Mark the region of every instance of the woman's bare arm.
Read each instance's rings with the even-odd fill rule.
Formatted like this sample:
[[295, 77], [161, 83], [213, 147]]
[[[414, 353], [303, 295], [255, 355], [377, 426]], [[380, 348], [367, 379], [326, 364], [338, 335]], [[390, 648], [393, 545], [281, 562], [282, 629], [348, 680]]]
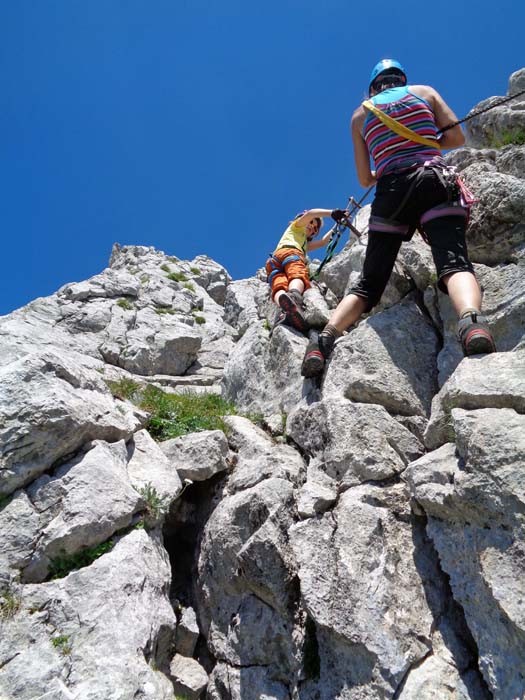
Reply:
[[[434, 113], [435, 117], [436, 127], [440, 130], [452, 123], [458, 121], [458, 117], [456, 115], [436, 90], [430, 86], [420, 85], [410, 86], [410, 90], [415, 94], [425, 99], [430, 105]], [[439, 140], [441, 148], [446, 149], [450, 149], [462, 146], [465, 142], [465, 137], [459, 124], [443, 133]]]
[[354, 156], [358, 180], [363, 187], [369, 187], [376, 184], [376, 179], [375, 172], [371, 170], [370, 163], [370, 158], [368, 148], [362, 135], [362, 131], [366, 114], [364, 109], [361, 105], [354, 113], [351, 122], [351, 131], [354, 149]]

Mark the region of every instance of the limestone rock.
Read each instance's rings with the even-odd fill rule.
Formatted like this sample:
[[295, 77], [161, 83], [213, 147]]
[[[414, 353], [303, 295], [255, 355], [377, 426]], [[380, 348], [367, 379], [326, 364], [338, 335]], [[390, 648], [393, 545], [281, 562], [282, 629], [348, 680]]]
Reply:
[[[320, 659], [320, 685], [328, 684], [332, 692], [325, 697], [336, 697], [343, 674], [351, 685], [374, 685], [378, 694], [389, 698], [395, 686], [414, 662], [425, 657], [431, 645], [430, 636], [432, 617], [414, 565], [414, 545], [410, 526], [395, 518], [388, 508], [381, 507], [385, 490], [367, 485], [345, 491], [333, 512], [316, 519], [309, 519], [292, 527], [290, 532], [293, 549], [298, 561], [302, 595], [317, 630], [328, 638], [326, 645], [318, 638], [324, 649]], [[338, 669], [332, 675], [330, 667]], [[331, 661], [325, 655], [328, 651]]]
[[263, 667], [246, 667], [240, 668], [232, 667], [225, 663], [219, 662], [215, 667], [211, 675], [207, 693], [210, 700], [258, 700], [289, 700], [290, 695], [287, 685], [274, 679], [270, 670]]
[[[234, 666], [272, 666], [272, 677], [288, 677], [294, 665], [294, 647], [286, 621], [278, 612], [260, 597], [250, 594], [250, 586], [257, 586], [258, 577], [253, 569], [257, 560], [251, 553], [244, 561], [240, 554], [241, 550], [262, 527], [273, 525], [284, 534], [290, 523], [289, 507], [292, 501], [292, 486], [281, 479], [266, 479], [253, 487], [227, 497], [217, 505], [205, 527], [198, 565], [198, 607], [201, 629], [208, 640], [208, 646], [215, 656]], [[277, 548], [272, 547], [268, 555], [274, 561], [271, 569], [264, 568], [265, 573], [276, 572], [276, 576], [266, 581], [267, 600], [271, 594], [278, 600], [283, 592], [283, 583], [292, 579], [290, 571], [283, 580], [282, 572], [287, 570], [287, 560]], [[245, 575], [243, 564], [253, 562]], [[277, 587], [272, 592], [272, 580]]]
[[425, 435], [425, 445], [432, 450], [453, 438], [450, 423], [450, 411], [455, 407], [467, 409], [488, 408], [513, 408], [520, 412], [525, 412], [525, 353], [521, 350], [510, 353], [497, 353], [489, 355], [465, 358], [432, 401], [432, 410], [429, 423]]
[[237, 343], [224, 368], [223, 386], [224, 396], [235, 403], [239, 410], [248, 413], [260, 413], [265, 416], [280, 412], [289, 412], [297, 403], [300, 397], [309, 393], [300, 374], [300, 367], [307, 343], [306, 338], [296, 331], [284, 326], [278, 326], [269, 338], [269, 332], [258, 324], [253, 324]]
[[196, 700], [200, 697], [208, 682], [208, 676], [203, 668], [196, 660], [177, 654], [176, 654], [170, 665], [170, 673], [174, 680], [174, 686], [176, 691], [182, 692], [187, 700]]
[[323, 463], [318, 463], [317, 459], [312, 459], [308, 465], [307, 470], [307, 477], [305, 482], [301, 487], [297, 495], [297, 507], [299, 515], [304, 518], [312, 517], [319, 513], [322, 513], [328, 510], [336, 503], [338, 495], [338, 489], [336, 480], [330, 477], [322, 469]]
[[177, 625], [176, 636], [175, 642], [177, 653], [186, 657], [192, 657], [199, 635], [199, 630], [195, 611], [190, 607], [184, 607], [180, 614], [180, 618]]
[[149, 485], [153, 488], [160, 499], [168, 504], [174, 500], [182, 489], [181, 479], [162, 450], [145, 429], [135, 433], [128, 444], [128, 454], [129, 460], [127, 466], [129, 477], [132, 485], [139, 492]]
[[277, 443], [261, 429], [246, 418], [238, 416], [227, 416], [225, 421], [229, 429], [228, 436], [229, 444], [235, 455], [235, 467], [231, 473], [226, 489], [230, 493], [252, 487], [264, 479], [273, 478], [285, 479], [295, 484], [299, 479], [301, 473], [304, 469], [304, 463], [300, 454], [290, 445]]
[[356, 485], [363, 481], [385, 479], [402, 472], [408, 463], [422, 454], [422, 446], [413, 434], [388, 415], [382, 406], [355, 403], [343, 398], [330, 398], [314, 404], [307, 408], [301, 407], [290, 415], [287, 425], [288, 435], [305, 451], [318, 459], [318, 463], [323, 465], [323, 471], [346, 488]]
[[223, 432], [219, 430], [208, 430], [185, 435], [159, 443], [163, 453], [167, 458], [171, 469], [176, 470], [181, 480], [188, 479], [195, 481], [203, 481], [228, 468], [228, 458], [229, 452], [227, 440]]
[[212, 299], [220, 305], [224, 305], [228, 285], [232, 280], [226, 269], [205, 255], [198, 255], [191, 262], [190, 271], [194, 280], [205, 289]]
[[[481, 148], [493, 145], [497, 139], [510, 132], [525, 128], [525, 100], [523, 95], [472, 119], [466, 123], [467, 139], [467, 145]], [[523, 86], [525, 69], [523, 68], [510, 75], [508, 95], [513, 95], [524, 89]], [[497, 102], [499, 98], [493, 97], [483, 101], [474, 108], [473, 112], [488, 107]]]
[[167, 665], [172, 633], [175, 628], [175, 617], [166, 595], [170, 579], [169, 563], [164, 549], [143, 530], [136, 530], [125, 536], [112, 549], [89, 566], [74, 572], [59, 580], [23, 586], [21, 610], [11, 619], [4, 622], [0, 642], [0, 692], [3, 696], [23, 700], [40, 697], [52, 691], [84, 700], [126, 700], [132, 696], [159, 700], [175, 700], [172, 684], [162, 672], [152, 670], [153, 663], [158, 669]]
[[323, 396], [341, 396], [364, 403], [380, 404], [392, 412], [404, 415], [428, 415], [432, 398], [437, 388], [437, 375], [434, 362], [438, 351], [438, 337], [432, 325], [412, 300], [407, 300], [364, 321], [337, 342], [328, 367], [322, 389]]
[[87, 453], [58, 468], [52, 476], [43, 475], [28, 488], [28, 494], [35, 509], [39, 513], [41, 530], [29, 563], [23, 572], [25, 580], [35, 582], [44, 580], [48, 573], [50, 562], [55, 558], [73, 555], [84, 549], [92, 547], [105, 541], [117, 531], [131, 524], [133, 514], [141, 508], [141, 496], [130, 484], [127, 472], [127, 451], [123, 441], [111, 444], [97, 441]]
[[27, 356], [0, 369], [0, 494], [4, 495], [27, 483], [50, 468], [56, 461], [76, 451], [85, 443], [95, 439], [113, 441], [129, 437], [144, 424], [147, 417], [126, 403], [115, 401], [98, 373], [79, 366], [63, 353], [49, 351]]
[[224, 317], [226, 322], [237, 329], [239, 336], [242, 336], [254, 321], [259, 318], [258, 308], [255, 299], [256, 292], [263, 290], [268, 294], [268, 286], [259, 280], [250, 279], [235, 281], [229, 284], [227, 290], [224, 305]]

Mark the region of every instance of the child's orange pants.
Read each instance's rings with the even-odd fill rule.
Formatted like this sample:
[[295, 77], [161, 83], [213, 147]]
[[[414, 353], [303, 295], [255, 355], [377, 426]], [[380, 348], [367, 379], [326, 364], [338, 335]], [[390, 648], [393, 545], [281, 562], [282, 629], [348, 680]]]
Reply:
[[287, 291], [289, 287], [289, 283], [294, 279], [299, 279], [305, 284], [305, 290], [311, 287], [308, 271], [306, 266], [305, 257], [301, 250], [289, 247], [289, 248], [278, 248], [267, 261], [265, 267], [268, 277], [268, 281], [271, 287], [271, 291], [272, 301], [278, 291]]

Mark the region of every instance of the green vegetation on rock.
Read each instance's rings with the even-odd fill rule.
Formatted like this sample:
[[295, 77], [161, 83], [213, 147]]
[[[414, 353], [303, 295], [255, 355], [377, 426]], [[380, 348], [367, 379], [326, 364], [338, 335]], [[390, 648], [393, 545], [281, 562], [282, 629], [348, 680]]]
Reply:
[[493, 133], [489, 135], [487, 139], [490, 147], [498, 149], [508, 145], [525, 145], [525, 129], [518, 127], [517, 128], [504, 130], [498, 134]]

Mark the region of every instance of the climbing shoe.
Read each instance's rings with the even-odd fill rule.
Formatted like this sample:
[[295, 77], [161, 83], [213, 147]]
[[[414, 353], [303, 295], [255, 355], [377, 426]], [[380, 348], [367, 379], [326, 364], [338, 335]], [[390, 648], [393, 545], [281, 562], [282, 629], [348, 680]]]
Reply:
[[470, 310], [462, 315], [458, 323], [458, 339], [462, 347], [464, 356], [492, 353], [496, 351], [495, 343], [492, 335], [489, 330], [485, 317], [475, 310]]
[[289, 293], [283, 292], [280, 296], [278, 301], [279, 305], [286, 315], [286, 322], [293, 327], [303, 333], [307, 332], [309, 328], [308, 324], [303, 314], [302, 308], [302, 298], [300, 294], [296, 292], [291, 292]]
[[318, 342], [319, 344], [319, 348], [325, 360], [328, 359], [332, 352], [336, 339], [341, 336], [341, 332], [336, 329], [336, 327], [328, 323], [319, 336]]
[[324, 368], [325, 360], [317, 342], [317, 338], [313, 338], [309, 341], [301, 367], [301, 375], [307, 378], [311, 378], [321, 374]]

